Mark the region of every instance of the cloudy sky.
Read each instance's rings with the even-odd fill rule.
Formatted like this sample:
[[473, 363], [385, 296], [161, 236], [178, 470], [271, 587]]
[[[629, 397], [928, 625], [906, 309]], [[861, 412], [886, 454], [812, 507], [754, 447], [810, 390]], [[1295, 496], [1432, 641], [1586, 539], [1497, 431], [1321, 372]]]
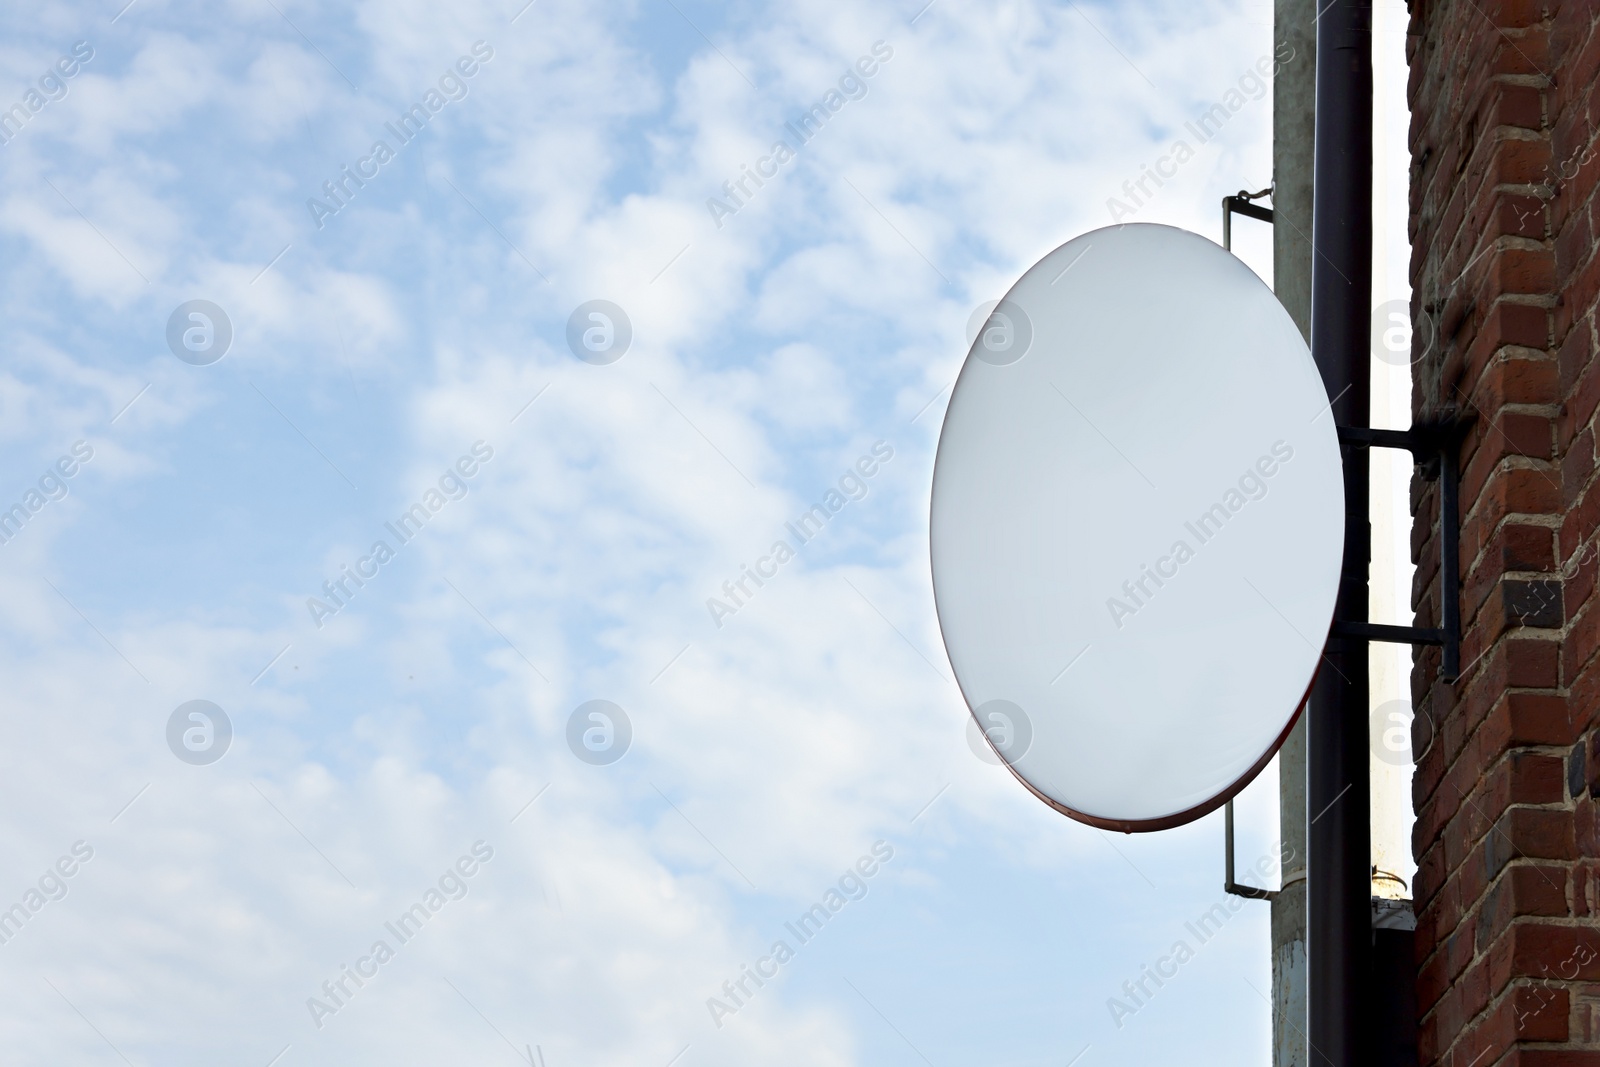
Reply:
[[[0, 550], [0, 696], [10, 728], [0, 758], [0, 910], [19, 906], [0, 946], [0, 1041], [15, 1064], [493, 1064], [586, 1065], [1105, 1064], [1266, 1062], [1269, 1047], [1267, 905], [1248, 901], [1146, 1005], [1115, 1022], [1106, 1004], [1222, 896], [1220, 815], [1161, 835], [1112, 836], [1057, 817], [974, 752], [934, 616], [925, 534], [933, 450], [972, 314], [1054, 246], [1112, 220], [1106, 204], [1272, 50], [1270, 3], [757, 3], [458, 0], [453, 4], [115, 0], [0, 15], [0, 239], [6, 354], [0, 380], [0, 508], [22, 507]], [[1218, 237], [1219, 196], [1270, 184], [1270, 91], [1246, 103], [1134, 216]], [[865, 455], [874, 469], [821, 534], [735, 602], [724, 591]], [[1276, 854], [1274, 770], [1243, 796], [1242, 858]], [[832, 891], [846, 903], [804, 944], [786, 927]], [[785, 128], [833, 91], [842, 102], [809, 141]], [[1244, 258], [1270, 278], [1267, 235], [1240, 223]]]

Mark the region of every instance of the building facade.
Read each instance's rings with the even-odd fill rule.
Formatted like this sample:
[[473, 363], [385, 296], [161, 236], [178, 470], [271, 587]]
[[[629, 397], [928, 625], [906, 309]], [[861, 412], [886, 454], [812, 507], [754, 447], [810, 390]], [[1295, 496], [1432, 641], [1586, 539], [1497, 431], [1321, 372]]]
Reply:
[[[1438, 649], [1422, 650], [1413, 669], [1417, 985], [1422, 1065], [1600, 1067], [1600, 835], [1595, 818], [1600, 779], [1600, 607], [1594, 594], [1600, 554], [1600, 482], [1596, 473], [1596, 409], [1600, 402], [1596, 180], [1600, 172], [1600, 0], [1412, 0], [1409, 33], [1414, 422], [1462, 419], [1460, 522], [1463, 638], [1460, 679], [1442, 681]], [[1413, 491], [1416, 624], [1436, 627], [1439, 617], [1438, 483], [1419, 473]]]

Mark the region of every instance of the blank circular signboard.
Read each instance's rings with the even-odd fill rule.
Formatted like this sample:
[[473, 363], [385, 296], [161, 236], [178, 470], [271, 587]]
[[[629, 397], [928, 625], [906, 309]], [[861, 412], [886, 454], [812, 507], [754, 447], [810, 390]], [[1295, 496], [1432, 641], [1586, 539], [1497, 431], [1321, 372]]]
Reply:
[[1023, 276], [983, 323], [955, 386], [941, 433], [933, 480], [930, 532], [934, 591], [944, 640], [962, 692], [996, 751], [1023, 783], [1046, 803], [1081, 822], [1127, 831], [1157, 830], [1192, 821], [1226, 801], [1268, 764], [1309, 690], [1331, 622], [1341, 563], [1344, 519], [1341, 458], [1328, 397], [1300, 333], [1273, 294], [1242, 262], [1204, 238], [1169, 226], [1130, 224], [1087, 233], [1054, 250]]

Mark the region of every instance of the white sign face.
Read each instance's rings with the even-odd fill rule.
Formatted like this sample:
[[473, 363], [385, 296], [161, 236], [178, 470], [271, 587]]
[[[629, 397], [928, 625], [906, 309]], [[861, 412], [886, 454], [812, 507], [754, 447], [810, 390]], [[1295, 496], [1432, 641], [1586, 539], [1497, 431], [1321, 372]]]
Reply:
[[1238, 259], [1202, 237], [1169, 226], [1129, 224], [1086, 233], [1054, 251], [1024, 274], [979, 329], [949, 403], [934, 469], [930, 531], [933, 579], [940, 626], [957, 679], [985, 739], [1027, 787], [1057, 810], [1090, 824], [1127, 831], [1163, 829], [1199, 818], [1242, 788], [1271, 759], [1308, 691], [1330, 626], [1341, 566], [1345, 513], [1340, 451], [1328, 397], [1300, 333], [1270, 290]]

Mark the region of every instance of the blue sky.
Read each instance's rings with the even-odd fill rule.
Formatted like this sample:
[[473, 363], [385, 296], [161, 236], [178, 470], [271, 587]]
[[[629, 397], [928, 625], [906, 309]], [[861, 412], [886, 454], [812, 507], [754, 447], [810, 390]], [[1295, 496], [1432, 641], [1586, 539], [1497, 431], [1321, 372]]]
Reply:
[[[971, 751], [934, 616], [925, 541], [928, 491], [942, 405], [966, 351], [968, 317], [1057, 244], [1110, 221], [1107, 205], [1272, 48], [1269, 3], [608, 3], [171, 3], [137, 0], [3, 14], [0, 104], [28, 111], [0, 152], [6, 365], [0, 371], [0, 506], [20, 502], [79, 441], [93, 452], [0, 550], [8, 742], [0, 760], [0, 909], [25, 897], [78, 841], [93, 853], [0, 949], [0, 1040], [16, 1063], [246, 1064], [515, 1063], [528, 1046], [551, 1067], [573, 1064], [1100, 1064], [1265, 1062], [1269, 1045], [1266, 905], [1249, 901], [1142, 1010], [1115, 1026], [1105, 1003], [1222, 897], [1220, 817], [1154, 836], [1113, 837], [1057, 817]], [[1219, 196], [1270, 183], [1270, 94], [1247, 102], [1135, 216], [1216, 236]], [[891, 450], [866, 490], [720, 627], [705, 606], [878, 441]], [[894, 851], [855, 899], [721, 1027], [706, 1006], [879, 840]], [[479, 841], [494, 851], [419, 934], [321, 1017], [308, 1004]], [[878, 63], [826, 125], [729, 217], [706, 207], [877, 46]], [[580, 761], [565, 740], [573, 709], [598, 698], [625, 709], [633, 741], [614, 764]], [[625, 355], [598, 366], [568, 350], [568, 316], [592, 299], [621, 306], [633, 330]], [[198, 698], [224, 709], [234, 736], [215, 763], [180, 761], [166, 740], [173, 709]], [[193, 299], [220, 306], [233, 331], [222, 359], [193, 366], [167, 347], [168, 318]], [[385, 529], [478, 446], [474, 473], [404, 546]], [[306, 203], [383, 139], [394, 152], [336, 214], [319, 218]], [[381, 539], [396, 551], [330, 619], [306, 604]], [[1242, 858], [1276, 852], [1272, 773], [1242, 799]], [[404, 146], [385, 128], [444, 79], [452, 96]], [[1241, 224], [1240, 251], [1267, 275], [1269, 241]]]

